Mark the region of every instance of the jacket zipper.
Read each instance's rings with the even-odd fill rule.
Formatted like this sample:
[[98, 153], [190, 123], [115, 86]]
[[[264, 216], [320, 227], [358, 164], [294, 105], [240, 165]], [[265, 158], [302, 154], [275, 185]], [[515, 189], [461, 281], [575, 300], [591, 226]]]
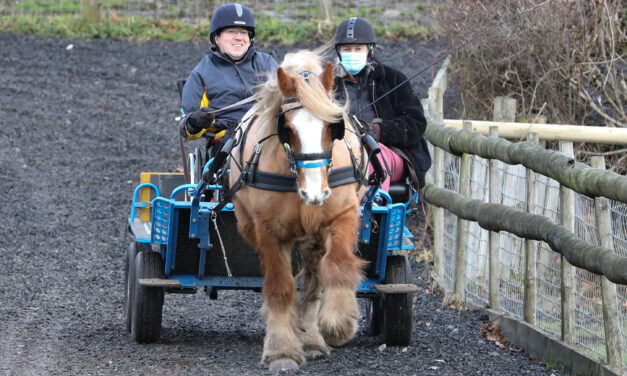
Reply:
[[378, 118], [380, 118], [378, 114], [378, 113], [375, 103], [374, 105], [375, 97], [375, 81], [373, 78], [372, 85], [372, 102], [373, 102], [372, 106], [375, 113], [375, 117]]

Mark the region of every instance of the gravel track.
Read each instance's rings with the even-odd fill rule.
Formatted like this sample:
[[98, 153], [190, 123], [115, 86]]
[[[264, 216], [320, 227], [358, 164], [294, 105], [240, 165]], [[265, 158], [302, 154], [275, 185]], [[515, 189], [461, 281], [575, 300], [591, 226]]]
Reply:
[[[204, 295], [165, 295], [162, 341], [152, 345], [137, 345], [125, 330], [123, 310], [124, 286], [125, 221], [130, 209], [130, 199], [141, 171], [173, 171], [180, 165], [175, 118], [179, 104], [174, 81], [184, 78], [205, 53], [206, 44], [163, 42], [129, 42], [114, 40], [70, 40], [7, 33], [0, 35], [0, 199], [2, 222], [0, 226], [0, 375], [112, 375], [125, 374], [176, 375], [253, 375], [266, 373], [260, 362], [264, 330], [259, 293], [222, 290], [216, 302]], [[418, 263], [414, 269], [421, 292], [416, 295], [413, 342], [408, 348], [381, 348], [377, 338], [367, 336], [362, 329], [347, 346], [334, 350], [330, 356], [307, 362], [297, 374], [326, 375], [485, 375], [558, 374], [517, 351], [503, 350], [480, 336], [481, 326], [488, 319], [475, 312], [453, 310], [442, 305], [442, 296], [431, 291], [427, 263]], [[392, 65], [409, 73], [429, 63], [440, 49], [436, 43], [408, 43], [384, 44], [376, 52]], [[433, 72], [428, 72], [413, 83], [424, 93]], [[275, 47], [279, 59], [289, 48]]]

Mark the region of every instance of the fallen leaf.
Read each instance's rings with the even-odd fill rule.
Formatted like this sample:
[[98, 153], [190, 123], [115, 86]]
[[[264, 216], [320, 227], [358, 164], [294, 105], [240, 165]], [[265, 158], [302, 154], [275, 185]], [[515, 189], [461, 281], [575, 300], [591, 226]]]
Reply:
[[484, 324], [482, 329], [481, 331], [481, 335], [490, 341], [505, 341], [505, 339], [502, 334], [500, 327], [498, 324], [499, 323], [491, 322], [487, 324]]

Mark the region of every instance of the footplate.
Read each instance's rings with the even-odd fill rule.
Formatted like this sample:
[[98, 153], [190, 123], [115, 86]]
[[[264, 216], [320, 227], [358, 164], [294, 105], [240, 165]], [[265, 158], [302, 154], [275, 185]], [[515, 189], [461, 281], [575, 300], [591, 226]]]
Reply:
[[142, 278], [138, 280], [138, 281], [141, 286], [150, 287], [159, 287], [176, 288], [180, 288], [182, 285], [179, 280], [170, 279], [152, 278]]
[[378, 293], [385, 294], [406, 294], [415, 293], [419, 291], [419, 289], [416, 285], [412, 284], [376, 284], [372, 286]]

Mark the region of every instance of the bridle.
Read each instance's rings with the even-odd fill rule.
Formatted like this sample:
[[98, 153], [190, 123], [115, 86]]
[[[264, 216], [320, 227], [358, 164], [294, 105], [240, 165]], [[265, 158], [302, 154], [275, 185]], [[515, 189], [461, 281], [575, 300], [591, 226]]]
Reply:
[[[291, 149], [289, 135], [289, 130], [286, 126], [285, 114], [292, 111], [304, 109], [302, 104], [284, 109], [283, 106], [295, 103], [300, 103], [297, 97], [284, 100], [280, 111], [276, 116], [276, 122], [277, 136], [287, 155], [291, 174], [295, 176], [298, 167], [307, 169], [310, 168], [319, 168], [328, 165], [332, 168], [332, 149], [316, 153], [294, 153]], [[343, 119], [339, 122], [330, 124], [331, 134], [332, 141], [344, 139], [345, 127]], [[310, 77], [316, 75], [310, 72], [301, 72], [300, 75], [308, 82]], [[317, 162], [309, 162], [311, 161], [319, 161]]]

